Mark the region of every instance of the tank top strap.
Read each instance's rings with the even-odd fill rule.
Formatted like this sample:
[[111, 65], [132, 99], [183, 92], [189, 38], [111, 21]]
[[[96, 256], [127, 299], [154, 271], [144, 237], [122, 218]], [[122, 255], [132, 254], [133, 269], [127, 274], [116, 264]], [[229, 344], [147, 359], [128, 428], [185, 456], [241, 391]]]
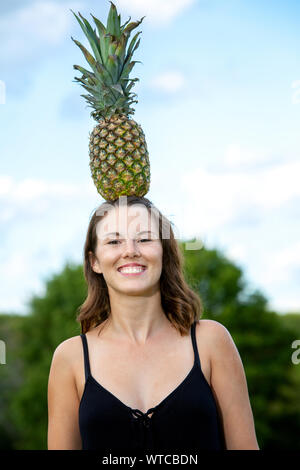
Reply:
[[200, 368], [201, 370], [201, 365], [199, 355], [197, 346], [195, 330], [196, 328], [196, 321], [197, 323], [196, 319], [193, 324], [191, 326], [191, 333], [193, 348], [194, 352], [195, 362]]
[[83, 346], [84, 360], [85, 379], [87, 380], [87, 379], [90, 375], [90, 364], [89, 359], [88, 346], [86, 336], [85, 334], [81, 334], [80, 336], [81, 336]]

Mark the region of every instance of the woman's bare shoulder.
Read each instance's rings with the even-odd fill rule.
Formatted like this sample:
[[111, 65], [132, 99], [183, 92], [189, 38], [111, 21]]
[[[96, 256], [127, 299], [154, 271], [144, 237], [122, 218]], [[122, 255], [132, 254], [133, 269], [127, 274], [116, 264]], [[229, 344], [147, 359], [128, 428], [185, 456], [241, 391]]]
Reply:
[[221, 323], [217, 321], [208, 319], [201, 319], [198, 323], [198, 334], [197, 338], [199, 338], [202, 331], [202, 337], [201, 335], [202, 342], [205, 338], [209, 346], [210, 356], [212, 363], [220, 363], [220, 359], [226, 357], [238, 362], [240, 361], [239, 353], [236, 345], [230, 333], [226, 327]]
[[219, 348], [223, 344], [233, 343], [232, 337], [226, 327], [221, 323], [215, 320], [209, 319], [199, 319], [196, 324], [196, 333], [197, 343], [206, 347], [207, 351], [212, 359], [214, 352], [216, 348], [214, 347], [217, 343]]
[[200, 335], [200, 331], [204, 333], [204, 334], [217, 335], [228, 335], [229, 333], [226, 327], [218, 321], [210, 319], [201, 319], [196, 322], [196, 333]]
[[80, 357], [82, 353], [82, 341], [80, 335], [76, 335], [67, 339], [63, 341], [58, 345], [54, 351], [52, 361], [68, 363], [69, 365], [73, 365]]

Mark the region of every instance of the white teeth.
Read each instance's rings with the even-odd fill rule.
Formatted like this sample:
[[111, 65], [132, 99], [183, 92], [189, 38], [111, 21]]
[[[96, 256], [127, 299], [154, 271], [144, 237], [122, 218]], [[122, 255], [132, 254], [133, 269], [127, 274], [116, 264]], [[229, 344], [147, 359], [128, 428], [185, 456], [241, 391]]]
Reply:
[[135, 267], [136, 268], [130, 267], [126, 268], [124, 268], [120, 269], [120, 272], [129, 273], [137, 273], [143, 271], [143, 268], [139, 268]]

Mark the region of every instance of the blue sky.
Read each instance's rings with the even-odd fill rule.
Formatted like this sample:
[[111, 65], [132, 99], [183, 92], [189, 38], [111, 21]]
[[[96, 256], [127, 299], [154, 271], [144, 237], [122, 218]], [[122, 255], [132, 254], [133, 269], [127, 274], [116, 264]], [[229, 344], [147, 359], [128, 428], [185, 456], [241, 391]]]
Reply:
[[[141, 124], [146, 135], [151, 164], [151, 187], [147, 196], [176, 225], [178, 238], [200, 237], [207, 248], [218, 248], [242, 268], [250, 287], [261, 289], [268, 299], [270, 307], [280, 312], [300, 311], [300, 169], [299, 146], [300, 96], [299, 27], [300, 5], [297, 1], [212, 0], [115, 0], [123, 21], [147, 16], [138, 30], [142, 31], [141, 42], [134, 59], [143, 61], [133, 69], [132, 76], [141, 78], [134, 90], [139, 95], [134, 119]], [[85, 66], [82, 54], [71, 40], [71, 36], [88, 45], [70, 9], [80, 11], [87, 19], [92, 13], [105, 22], [110, 5], [108, 1], [14, 1], [0, 4], [0, 243], [0, 312], [27, 313], [27, 300], [33, 295], [42, 293], [45, 279], [61, 269], [67, 260], [81, 262], [86, 229], [92, 212], [103, 200], [94, 187], [89, 170], [88, 137], [95, 123], [89, 116], [90, 110], [80, 96], [82, 92], [74, 77], [73, 63]]]

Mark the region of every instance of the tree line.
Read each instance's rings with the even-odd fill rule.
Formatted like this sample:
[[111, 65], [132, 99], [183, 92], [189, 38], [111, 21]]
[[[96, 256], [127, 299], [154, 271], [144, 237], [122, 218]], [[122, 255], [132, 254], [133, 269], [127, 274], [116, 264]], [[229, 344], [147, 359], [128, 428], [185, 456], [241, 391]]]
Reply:
[[[241, 269], [217, 250], [202, 249], [197, 251], [184, 250], [185, 242], [179, 242], [185, 261], [185, 277], [190, 286], [200, 295], [204, 306], [203, 318], [216, 320], [228, 329], [239, 351], [245, 370], [257, 437], [260, 450], [300, 450], [300, 366], [292, 362], [293, 342], [300, 339], [300, 313], [292, 313], [283, 315], [269, 309], [267, 298], [257, 289], [250, 291]], [[29, 314], [25, 316], [6, 313], [0, 314], [0, 339], [6, 344], [6, 364], [0, 364], [0, 450], [47, 449], [47, 388], [49, 371], [54, 349], [65, 339], [80, 334], [80, 326], [76, 321], [77, 313], [87, 294], [82, 265], [67, 262], [60, 272], [49, 277], [45, 282], [45, 292], [42, 296], [33, 295], [29, 302]]]

